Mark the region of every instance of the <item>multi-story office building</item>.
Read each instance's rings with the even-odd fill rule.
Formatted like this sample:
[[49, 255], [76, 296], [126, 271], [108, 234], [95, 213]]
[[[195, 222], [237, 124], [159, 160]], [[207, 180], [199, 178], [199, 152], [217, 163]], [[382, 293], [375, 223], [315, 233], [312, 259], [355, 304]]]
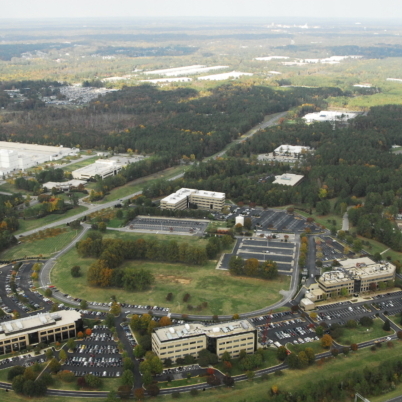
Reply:
[[190, 204], [196, 204], [198, 209], [220, 211], [224, 207], [225, 201], [225, 193], [183, 188], [174, 193], [169, 195], [161, 200], [160, 205], [161, 209], [180, 210], [186, 209], [190, 207]]
[[171, 327], [164, 327], [155, 329], [152, 335], [152, 350], [162, 360], [169, 358], [175, 361], [178, 358], [182, 358], [187, 355], [197, 357], [200, 350], [207, 349], [216, 354], [220, 358], [225, 351], [228, 351], [232, 357], [237, 357], [242, 349], [248, 353], [252, 353], [256, 350], [257, 340], [257, 331], [253, 324], [246, 320], [241, 320], [227, 323], [217, 324], [210, 326], [206, 326], [202, 324], [187, 324]]
[[75, 311], [60, 311], [55, 313], [44, 313], [26, 317], [15, 320], [0, 323], [0, 355], [6, 354], [24, 349], [28, 346], [33, 346], [41, 342], [45, 343], [60, 342], [70, 338], [75, 337], [78, 331], [82, 330], [83, 326], [81, 318], [81, 314]]
[[355, 259], [349, 259], [344, 261], [340, 261], [341, 266], [333, 271], [325, 272], [318, 280], [318, 284], [321, 290], [329, 297], [333, 294], [340, 295], [342, 289], [347, 289], [348, 294], [365, 292], [371, 290], [373, 282], [377, 286], [382, 282], [394, 281], [396, 269], [394, 265], [388, 262], [375, 263], [367, 257]]

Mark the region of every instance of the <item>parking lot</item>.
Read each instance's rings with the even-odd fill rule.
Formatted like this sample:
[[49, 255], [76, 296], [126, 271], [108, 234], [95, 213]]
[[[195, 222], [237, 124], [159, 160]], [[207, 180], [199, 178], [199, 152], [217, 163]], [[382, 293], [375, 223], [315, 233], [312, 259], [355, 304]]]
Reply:
[[[261, 345], [265, 346], [274, 344], [276, 346], [281, 345], [285, 345], [286, 343], [301, 344], [315, 340], [319, 340], [315, 333], [314, 326], [308, 323], [297, 314], [293, 314], [289, 311], [276, 313], [250, 319], [257, 327], [259, 339], [261, 337]], [[266, 335], [266, 339], [264, 342], [264, 333]]]
[[198, 220], [189, 220], [169, 218], [165, 218], [143, 217], [139, 216], [130, 222], [128, 226], [130, 230], [141, 232], [169, 233], [182, 234], [203, 235], [208, 225], [208, 221]]
[[346, 255], [344, 252], [345, 246], [340, 243], [335, 239], [329, 236], [319, 236], [316, 240], [317, 251], [321, 248], [322, 256], [321, 260], [324, 267], [330, 266], [330, 263], [334, 260], [338, 260], [344, 258], [353, 258], [356, 254], [350, 250]]
[[296, 249], [296, 245], [292, 236], [285, 242], [282, 235], [275, 235], [279, 237], [275, 239], [259, 238], [261, 237], [246, 238], [238, 239], [232, 253], [230, 254], [225, 254], [221, 262], [220, 269], [229, 269], [229, 262], [232, 255], [237, 255], [244, 259], [255, 258], [262, 262], [270, 260], [277, 262], [278, 271], [283, 274], [291, 274], [294, 264]]
[[402, 291], [398, 291], [396, 292], [374, 296], [372, 300], [358, 303], [353, 303], [349, 301], [334, 303], [323, 306], [317, 306], [317, 319], [318, 323], [323, 321], [330, 325], [333, 323], [344, 325], [347, 321], [352, 319], [357, 320], [364, 316], [368, 316], [373, 319], [376, 318], [376, 314], [381, 313], [392, 315], [399, 314], [402, 310]]
[[239, 208], [233, 207], [231, 213], [226, 219], [235, 219], [236, 216], [242, 216], [245, 218], [250, 218], [252, 222], [252, 228], [258, 230], [265, 232], [267, 231], [288, 232], [292, 233], [302, 232], [309, 228], [313, 234], [322, 230], [314, 223], [308, 223], [304, 217], [287, 213], [286, 211], [280, 210], [263, 210], [248, 208]]
[[117, 345], [109, 329], [106, 326], [100, 325], [93, 328], [91, 335], [81, 341], [77, 342], [77, 346], [74, 353], [70, 353], [66, 363], [62, 366], [63, 370], [69, 370], [73, 372], [75, 376], [83, 376], [87, 374], [92, 374], [99, 377], [120, 377], [122, 370], [122, 359], [117, 347]]

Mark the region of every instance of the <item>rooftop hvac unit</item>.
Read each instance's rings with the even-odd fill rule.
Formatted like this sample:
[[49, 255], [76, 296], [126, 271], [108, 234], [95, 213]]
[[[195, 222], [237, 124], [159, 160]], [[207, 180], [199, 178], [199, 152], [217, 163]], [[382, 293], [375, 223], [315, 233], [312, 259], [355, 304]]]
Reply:
[[249, 324], [248, 326], [247, 322], [243, 321], [241, 323], [242, 328], [246, 330], [249, 328]]
[[190, 326], [187, 322], [185, 325], [185, 329], [190, 330]]
[[170, 333], [174, 334], [175, 333], [175, 329], [172, 327], [170, 327], [169, 330]]
[[215, 327], [211, 330], [215, 333], [216, 333], [220, 332], [220, 328], [219, 327]]

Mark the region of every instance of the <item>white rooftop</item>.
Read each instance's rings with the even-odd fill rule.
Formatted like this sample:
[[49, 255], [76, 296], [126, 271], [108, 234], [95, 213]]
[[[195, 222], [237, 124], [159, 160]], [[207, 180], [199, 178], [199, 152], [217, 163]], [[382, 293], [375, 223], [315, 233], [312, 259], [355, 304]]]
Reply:
[[233, 71], [232, 72], [226, 73], [217, 74], [213, 75], [198, 77], [198, 80], [225, 80], [231, 78], [238, 78], [242, 76], [251, 76], [254, 74], [250, 73]]
[[281, 153], [300, 154], [305, 151], [310, 151], [311, 149], [310, 147], [304, 146], [296, 146], [285, 144], [276, 148], [274, 151], [276, 153], [283, 154]]
[[346, 121], [350, 119], [354, 118], [359, 114], [355, 112], [350, 112], [328, 111], [320, 111], [322, 112], [312, 113], [306, 114], [303, 118], [306, 122], [307, 123], [315, 122], [316, 121], [320, 122], [329, 121]]
[[272, 184], [280, 184], [290, 186], [294, 186], [300, 182], [304, 177], [303, 175], [299, 175], [287, 173], [279, 176], [275, 176], [275, 180]]
[[238, 334], [254, 330], [256, 329], [253, 324], [247, 320], [241, 320], [239, 321], [221, 323], [217, 323], [209, 326], [199, 323], [195, 324], [191, 323], [170, 327], [164, 327], [155, 329], [155, 333], [158, 337], [160, 341], [165, 341], [200, 335], [205, 335], [216, 338], [223, 337], [232, 334]]
[[57, 325], [70, 324], [76, 321], [81, 318], [81, 314], [76, 311], [67, 311], [63, 310], [55, 313], [44, 313], [26, 317], [15, 320], [0, 323], [0, 340], [1, 340], [15, 333], [26, 332], [30, 332], [39, 328], [42, 327], [50, 326], [57, 323]]
[[161, 200], [162, 201], [169, 203], [173, 203], [174, 204], [186, 198], [193, 194], [196, 195], [205, 195], [203, 196], [219, 199], [225, 199], [225, 193], [208, 191], [204, 190], [190, 189], [186, 188], [182, 188], [176, 192], [169, 195]]

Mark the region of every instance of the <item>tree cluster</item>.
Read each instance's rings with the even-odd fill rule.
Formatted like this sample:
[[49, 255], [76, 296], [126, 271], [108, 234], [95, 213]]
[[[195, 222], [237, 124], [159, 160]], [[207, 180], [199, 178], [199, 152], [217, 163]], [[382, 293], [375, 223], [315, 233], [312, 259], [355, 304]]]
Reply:
[[245, 260], [243, 258], [233, 254], [229, 262], [229, 270], [232, 275], [241, 276], [257, 277], [269, 280], [276, 279], [278, 275], [277, 263], [275, 261], [269, 260], [260, 263], [256, 258], [252, 258]]

